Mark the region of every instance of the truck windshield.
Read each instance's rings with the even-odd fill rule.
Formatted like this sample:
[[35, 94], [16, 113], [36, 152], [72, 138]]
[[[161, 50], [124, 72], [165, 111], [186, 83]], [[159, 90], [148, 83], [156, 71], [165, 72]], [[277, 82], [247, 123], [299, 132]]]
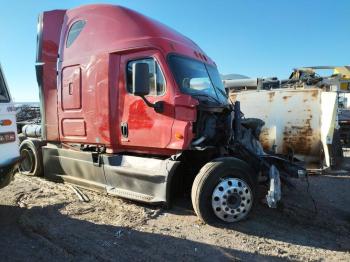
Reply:
[[4, 79], [0, 68], [0, 103], [6, 103], [10, 102], [9, 96], [7, 90]]
[[218, 103], [226, 105], [228, 103], [224, 87], [216, 67], [209, 65], [199, 61], [193, 59], [175, 55], [171, 55], [169, 58], [169, 63], [177, 83], [183, 93], [189, 94], [198, 98], [203, 97], [210, 98]]

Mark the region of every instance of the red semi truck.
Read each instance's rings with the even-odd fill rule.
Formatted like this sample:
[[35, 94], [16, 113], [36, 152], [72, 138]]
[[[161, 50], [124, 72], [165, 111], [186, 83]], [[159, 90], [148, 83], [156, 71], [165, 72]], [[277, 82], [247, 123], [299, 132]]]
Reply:
[[[44, 175], [58, 181], [67, 181], [87, 188], [106, 191], [110, 194], [144, 202], [170, 204], [173, 196], [187, 191], [191, 193], [194, 210], [203, 221], [209, 223], [220, 221], [231, 223], [246, 218], [256, 199], [256, 193], [259, 176], [265, 177], [265, 181], [279, 190], [279, 179], [285, 180], [289, 176], [305, 176], [305, 170], [282, 157], [263, 152], [256, 139], [262, 123], [242, 119], [238, 101], [234, 106], [229, 102], [215, 64], [193, 41], [162, 24], [127, 8], [109, 5], [89, 5], [69, 10], [58, 10], [45, 12], [39, 16], [36, 71], [40, 93], [42, 126], [28, 126], [23, 129], [26, 136], [20, 147], [22, 159], [20, 173], [40, 176]], [[279, 192], [269, 190], [270, 200], [277, 202]]]

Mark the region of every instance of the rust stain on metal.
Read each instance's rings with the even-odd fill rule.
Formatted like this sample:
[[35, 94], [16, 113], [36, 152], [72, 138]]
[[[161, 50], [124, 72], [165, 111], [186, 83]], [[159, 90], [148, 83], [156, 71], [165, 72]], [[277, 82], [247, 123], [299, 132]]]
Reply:
[[306, 118], [304, 125], [296, 126], [297, 125], [290, 126], [286, 126], [284, 129], [283, 136], [284, 134], [282, 149], [283, 153], [287, 154], [290, 149], [291, 149], [297, 154], [302, 154], [306, 155], [311, 154], [312, 149], [314, 132], [311, 126], [312, 115], [311, 117], [311, 114], [307, 120]]
[[317, 98], [318, 94], [318, 90], [313, 90], [311, 94], [313, 98]]
[[233, 93], [230, 94], [230, 98], [234, 103], [237, 99], [237, 94]]
[[271, 150], [271, 149], [273, 145], [271, 145], [271, 142], [269, 138], [269, 129], [267, 128], [263, 128], [260, 134], [259, 139], [260, 142], [263, 147], [264, 150]]
[[274, 95], [275, 97], [275, 92], [271, 92], [267, 95], [269, 95], [269, 102], [272, 102], [273, 100]]

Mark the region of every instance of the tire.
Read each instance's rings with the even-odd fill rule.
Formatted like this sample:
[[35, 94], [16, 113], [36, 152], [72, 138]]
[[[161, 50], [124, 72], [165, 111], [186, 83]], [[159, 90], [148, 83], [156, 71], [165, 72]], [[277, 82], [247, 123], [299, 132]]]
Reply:
[[202, 167], [202, 168], [196, 177], [192, 186], [192, 190], [191, 195], [193, 208], [198, 217], [205, 223], [212, 224], [219, 222], [230, 223], [234, 223], [246, 218], [252, 209], [256, 198], [257, 177], [248, 164], [241, 160], [230, 157], [216, 159]]
[[35, 176], [43, 176], [43, 166], [42, 159], [41, 146], [41, 142], [39, 141], [26, 139], [21, 143], [20, 148], [21, 162], [19, 166], [19, 173], [24, 175]]
[[3, 175], [0, 179], [0, 189], [4, 188], [4, 187], [8, 186], [13, 179], [13, 173], [8, 173], [10, 174]]

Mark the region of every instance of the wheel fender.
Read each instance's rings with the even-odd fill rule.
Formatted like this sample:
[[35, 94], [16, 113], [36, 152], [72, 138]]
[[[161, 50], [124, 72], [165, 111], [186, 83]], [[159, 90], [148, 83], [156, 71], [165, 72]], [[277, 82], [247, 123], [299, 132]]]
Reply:
[[216, 158], [209, 162], [223, 162], [229, 165], [231, 162], [235, 167], [239, 166], [250, 175], [251, 181], [251, 183], [255, 185], [257, 183], [258, 179], [258, 173], [246, 162], [238, 158], [232, 157], [219, 157], [221, 158]]

